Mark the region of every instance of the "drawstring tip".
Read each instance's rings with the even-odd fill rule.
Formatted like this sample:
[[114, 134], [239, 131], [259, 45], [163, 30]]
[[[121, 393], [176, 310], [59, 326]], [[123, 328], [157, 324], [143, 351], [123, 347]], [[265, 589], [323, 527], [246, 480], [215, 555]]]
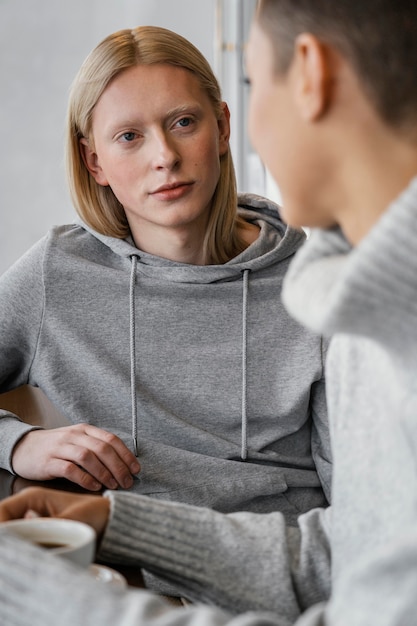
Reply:
[[133, 444], [134, 454], [137, 458], [138, 454], [137, 439], [136, 435], [134, 438], [133, 436]]

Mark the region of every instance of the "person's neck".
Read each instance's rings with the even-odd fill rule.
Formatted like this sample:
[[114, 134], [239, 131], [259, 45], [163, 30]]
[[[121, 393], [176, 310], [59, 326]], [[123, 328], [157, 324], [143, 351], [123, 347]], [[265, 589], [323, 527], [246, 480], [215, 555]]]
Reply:
[[417, 174], [417, 151], [416, 146], [391, 136], [382, 141], [375, 140], [369, 151], [358, 155], [347, 164], [344, 179], [347, 183], [344, 188], [344, 197], [339, 206], [337, 221], [347, 238], [353, 245], [357, 245], [370, 231], [390, 205], [402, 192]]
[[[206, 234], [206, 228], [199, 224], [170, 228], [153, 224], [135, 224], [130, 223], [131, 233], [136, 247], [146, 253], [180, 263], [199, 265], [206, 265], [211, 262], [205, 257], [204, 242]], [[255, 224], [247, 222], [238, 222], [236, 226], [239, 235], [245, 247], [250, 246], [259, 236], [260, 228]]]
[[207, 264], [204, 252], [204, 241], [205, 233], [199, 228], [194, 229], [177, 227], [175, 228], [160, 227], [152, 225], [148, 228], [143, 227], [143, 225], [136, 229], [131, 224], [131, 233], [137, 248], [149, 254], [170, 260], [175, 262], [198, 265], [203, 265]]

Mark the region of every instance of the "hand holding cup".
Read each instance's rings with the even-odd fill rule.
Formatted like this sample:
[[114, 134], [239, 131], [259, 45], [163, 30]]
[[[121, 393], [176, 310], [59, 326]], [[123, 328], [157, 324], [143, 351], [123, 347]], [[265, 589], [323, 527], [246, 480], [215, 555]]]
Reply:
[[[22, 519], [28, 516], [37, 516], [45, 518], [55, 518], [78, 521], [88, 525], [95, 531], [98, 541], [102, 537], [109, 517], [110, 503], [108, 499], [102, 496], [78, 494], [41, 487], [30, 487], [0, 502], [0, 522], [5, 522]], [[0, 524], [0, 528], [4, 525]]]

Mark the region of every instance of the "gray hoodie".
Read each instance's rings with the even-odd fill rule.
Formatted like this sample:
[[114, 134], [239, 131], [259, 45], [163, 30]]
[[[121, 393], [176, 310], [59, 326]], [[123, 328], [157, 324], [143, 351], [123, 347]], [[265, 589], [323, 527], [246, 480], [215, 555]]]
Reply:
[[[322, 339], [291, 319], [281, 304], [280, 294], [282, 281], [291, 258], [304, 241], [303, 233], [286, 227], [279, 218], [276, 206], [256, 196], [240, 197], [240, 214], [262, 227], [258, 239], [241, 254], [224, 265], [199, 266], [177, 263], [139, 251], [131, 241], [102, 236], [83, 225], [57, 226], [0, 279], [0, 391], [4, 392], [26, 383], [39, 386], [70, 423], [87, 422], [117, 434], [137, 455], [143, 468], [132, 490], [138, 493], [230, 511], [240, 509], [258, 511], [281, 510], [292, 524], [300, 512], [326, 503], [321, 486], [329, 498], [330, 468], [329, 437], [324, 392]], [[3, 410], [1, 426], [0, 466], [11, 471], [11, 453], [16, 442], [31, 428]]]

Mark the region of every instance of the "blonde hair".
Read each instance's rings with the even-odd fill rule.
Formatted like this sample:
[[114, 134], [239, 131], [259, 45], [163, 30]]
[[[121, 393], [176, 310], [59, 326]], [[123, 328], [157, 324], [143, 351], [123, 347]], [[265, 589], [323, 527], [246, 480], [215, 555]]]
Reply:
[[[166, 29], [150, 26], [144, 26], [129, 30], [121, 30], [106, 37], [88, 56], [81, 67], [72, 85], [68, 106], [66, 148], [67, 177], [71, 195], [75, 208], [84, 222], [99, 233], [124, 239], [130, 232], [124, 209], [109, 186], [104, 187], [98, 184], [85, 166], [80, 150], [80, 138], [90, 138], [93, 110], [104, 90], [111, 80], [125, 69], [139, 65], [168, 64], [183, 68], [193, 73], [211, 101], [215, 115], [219, 120], [223, 112], [220, 87], [207, 61], [195, 46], [181, 36]], [[246, 247], [239, 232], [247, 224], [237, 214], [237, 194], [234, 168], [230, 148], [220, 158], [220, 176], [212, 201], [212, 207], [204, 244], [205, 262], [214, 264], [226, 262], [238, 254]]]

